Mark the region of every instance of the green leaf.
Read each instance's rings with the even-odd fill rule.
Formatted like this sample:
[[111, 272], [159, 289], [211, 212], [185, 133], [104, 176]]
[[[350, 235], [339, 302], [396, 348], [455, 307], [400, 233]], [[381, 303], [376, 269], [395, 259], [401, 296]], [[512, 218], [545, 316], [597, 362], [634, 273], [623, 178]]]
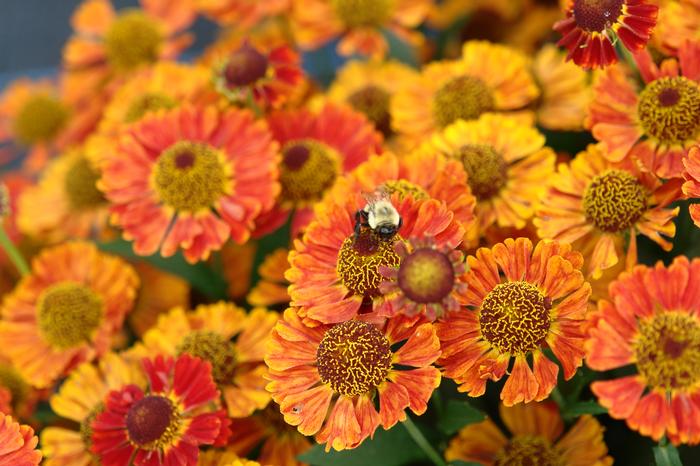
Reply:
[[583, 401], [570, 404], [566, 406], [562, 413], [563, 418], [566, 420], [574, 419], [586, 414], [595, 415], [603, 414], [607, 413], [607, 409], [601, 406], [597, 402], [590, 400], [592, 401]]
[[673, 444], [666, 444], [668, 445], [654, 447], [653, 450], [655, 461], [657, 466], [683, 466], [678, 452], [676, 448]]
[[467, 402], [455, 400], [449, 400], [443, 410], [444, 414], [437, 424], [440, 430], [446, 434], [451, 435], [455, 433], [465, 426], [474, 423], [483, 421], [486, 417], [482, 412], [472, 406]]
[[357, 448], [350, 450], [324, 452], [324, 445], [317, 445], [297, 458], [301, 461], [316, 466], [364, 466], [368, 465], [399, 466], [421, 462], [425, 463], [429, 460], [421, 449], [416, 445], [403, 427], [398, 425], [388, 431], [381, 429], [376, 431], [373, 439], [367, 439]]

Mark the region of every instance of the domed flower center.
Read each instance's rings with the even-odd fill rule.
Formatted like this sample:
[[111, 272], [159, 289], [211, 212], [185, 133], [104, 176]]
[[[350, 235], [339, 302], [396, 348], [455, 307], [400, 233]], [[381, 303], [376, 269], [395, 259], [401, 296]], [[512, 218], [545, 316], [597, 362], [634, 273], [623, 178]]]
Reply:
[[566, 466], [566, 462], [546, 439], [538, 436], [517, 436], [510, 440], [510, 442], [497, 453], [496, 457], [495, 466]]
[[700, 135], [700, 86], [687, 78], [678, 76], [679, 77], [663, 77], [648, 84], [640, 94], [637, 111], [639, 119], [643, 128], [647, 134], [666, 144], [675, 144], [697, 139]]
[[468, 76], [461, 76], [452, 79], [442, 86], [435, 94], [433, 104], [433, 111], [436, 122], [440, 127], [444, 127], [460, 119], [469, 120], [478, 118], [481, 114], [494, 109], [494, 100], [491, 91], [485, 83], [476, 77]]
[[335, 392], [345, 396], [353, 396], [365, 394], [375, 388], [385, 380], [391, 365], [392, 354], [389, 341], [374, 325], [362, 321], [352, 320], [337, 324], [326, 331], [319, 345], [317, 352], [317, 367], [322, 382], [329, 385]]
[[376, 129], [384, 134], [385, 136], [391, 134], [391, 124], [389, 107], [390, 101], [390, 94], [384, 90], [374, 85], [369, 85], [351, 94], [347, 99], [348, 103], [356, 110], [362, 113], [374, 124]]
[[77, 283], [63, 282], [52, 285], [41, 294], [38, 303], [38, 326], [46, 341], [54, 347], [60, 349], [72, 348], [90, 340], [94, 332], [98, 327], [103, 317], [103, 305], [101, 297], [88, 287]]
[[642, 215], [647, 207], [647, 194], [645, 189], [633, 175], [623, 170], [610, 169], [594, 177], [585, 190], [583, 198], [583, 208], [587, 218], [594, 223], [597, 228], [607, 232], [620, 232], [632, 226]]
[[186, 353], [211, 363], [212, 367], [212, 375], [217, 384], [225, 385], [232, 384], [236, 365], [236, 355], [234, 346], [232, 342], [224, 338], [221, 334], [212, 331], [200, 330], [189, 333], [177, 348], [178, 355]]
[[91, 425], [95, 418], [104, 411], [104, 404], [100, 402], [95, 407], [85, 418], [80, 424], [80, 432], [81, 438], [88, 451], [92, 445], [92, 435], [93, 431]]
[[96, 184], [100, 176], [98, 171], [93, 168], [87, 158], [80, 156], [73, 163], [66, 173], [64, 183], [65, 191], [69, 202], [72, 208], [76, 210], [84, 210], [93, 208], [105, 204], [106, 200], [103, 195], [97, 188]]
[[179, 211], [195, 212], [211, 208], [221, 196], [228, 192], [230, 175], [227, 171], [223, 154], [214, 148], [204, 143], [181, 141], [174, 144], [162, 153], [155, 166], [154, 179], [156, 190], [164, 203]]
[[351, 28], [364, 26], [375, 27], [383, 25], [391, 18], [395, 5], [395, 0], [330, 0], [331, 6], [336, 15], [344, 25]]
[[455, 273], [450, 259], [444, 254], [434, 249], [428, 248], [422, 248], [416, 250], [402, 260], [398, 272], [398, 285], [407, 297], [417, 303], [436, 303], [440, 302], [449, 295], [455, 285]]
[[578, 26], [585, 31], [594, 32], [602, 32], [610, 28], [618, 19], [622, 13], [622, 9], [624, 4], [624, 0], [575, 0], [573, 8], [573, 16]]
[[423, 188], [404, 179], [399, 179], [397, 180], [391, 180], [384, 182], [383, 186], [386, 192], [391, 195], [391, 194], [398, 193], [399, 198], [403, 199], [409, 194], [413, 199], [418, 200], [428, 199], [430, 197]]
[[700, 379], [700, 322], [696, 317], [680, 312], [667, 312], [639, 322], [639, 330], [640, 334], [634, 346], [638, 370], [651, 388], [663, 388], [667, 390], [688, 388], [695, 385]]
[[541, 346], [547, 335], [550, 327], [549, 309], [545, 304], [545, 296], [533, 285], [526, 281], [500, 283], [495, 286], [484, 298], [479, 314], [480, 327], [484, 338], [502, 353], [520, 354], [529, 352]]
[[229, 56], [223, 69], [223, 76], [228, 87], [232, 88], [246, 86], [253, 84], [267, 74], [268, 66], [268, 58], [251, 45], [247, 43]]
[[48, 141], [55, 137], [64, 126], [68, 119], [69, 115], [69, 109], [57, 98], [44, 94], [38, 94], [28, 98], [19, 110], [13, 124], [13, 131], [17, 140], [22, 144], [29, 146], [41, 142]]
[[26, 399], [30, 389], [28, 384], [11, 364], [0, 364], [0, 386], [8, 390], [11, 395], [11, 402], [13, 407], [16, 407], [22, 404]]
[[470, 144], [461, 147], [455, 157], [457, 159], [461, 161], [468, 175], [468, 183], [473, 194], [480, 200], [486, 200], [496, 195], [506, 183], [507, 179], [507, 164], [502, 155], [496, 151], [493, 147], [488, 145]]
[[104, 42], [106, 56], [112, 66], [121, 71], [128, 71], [145, 64], [155, 62], [159, 57], [163, 39], [159, 25], [140, 10], [128, 10], [118, 16], [105, 35]]
[[282, 150], [283, 156], [281, 167], [280, 180], [282, 187], [281, 195], [282, 199], [298, 204], [310, 203], [320, 200], [327, 189], [331, 187], [335, 181], [340, 169], [340, 157], [334, 149], [320, 142], [312, 140], [298, 140], [287, 144]]
[[[382, 275], [378, 271], [379, 266], [398, 267], [401, 258], [395, 253], [393, 246], [394, 240], [383, 240], [367, 229], [361, 232], [356, 239], [353, 234], [344, 241], [339, 252], [336, 269], [342, 283], [352, 292], [357, 295], [374, 296], [378, 294], [378, 288], [383, 279]], [[401, 240], [396, 235], [395, 240]]]
[[132, 101], [124, 115], [124, 122], [131, 123], [138, 121], [147, 114], [159, 110], [165, 110], [174, 108], [177, 106], [177, 102], [171, 97], [165, 94], [156, 92], [150, 92], [138, 97]]
[[172, 402], [167, 397], [150, 395], [135, 402], [130, 408], [126, 417], [126, 424], [129, 440], [140, 448], [147, 450], [154, 450], [169, 446], [178, 432], [181, 424], [180, 416]]

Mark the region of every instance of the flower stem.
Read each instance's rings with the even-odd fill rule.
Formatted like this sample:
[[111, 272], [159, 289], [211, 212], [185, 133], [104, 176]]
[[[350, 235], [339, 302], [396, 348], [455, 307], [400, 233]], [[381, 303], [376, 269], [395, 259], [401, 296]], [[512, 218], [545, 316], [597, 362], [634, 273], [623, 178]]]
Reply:
[[23, 276], [29, 275], [29, 268], [25, 260], [15, 245], [10, 239], [1, 224], [0, 227], [0, 247], [4, 250], [19, 272]]
[[447, 463], [443, 460], [441, 456], [430, 444], [423, 434], [408, 416], [407, 416], [405, 421], [401, 422], [409, 434], [415, 442], [431, 460], [435, 466], [447, 466]]
[[246, 97], [247, 105], [253, 112], [257, 118], [261, 118], [263, 115], [263, 113], [259, 105], [256, 103], [253, 92], [252, 90], [249, 90]]

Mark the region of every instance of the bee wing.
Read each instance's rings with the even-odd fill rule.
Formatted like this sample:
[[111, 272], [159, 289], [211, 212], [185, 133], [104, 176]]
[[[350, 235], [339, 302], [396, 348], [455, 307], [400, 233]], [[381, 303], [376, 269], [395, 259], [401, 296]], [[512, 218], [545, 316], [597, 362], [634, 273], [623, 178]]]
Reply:
[[374, 204], [380, 201], [385, 200], [390, 200], [390, 194], [384, 185], [380, 185], [375, 191], [371, 192], [363, 192], [362, 194], [368, 204]]

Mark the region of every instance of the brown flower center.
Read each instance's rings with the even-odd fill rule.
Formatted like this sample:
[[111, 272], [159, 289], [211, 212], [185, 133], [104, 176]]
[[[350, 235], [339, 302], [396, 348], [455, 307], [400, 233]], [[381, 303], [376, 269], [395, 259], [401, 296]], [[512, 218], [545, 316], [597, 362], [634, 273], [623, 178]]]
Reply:
[[696, 317], [680, 312], [666, 312], [639, 322], [639, 336], [634, 346], [638, 369], [650, 387], [669, 390], [690, 388], [700, 380], [700, 322]]
[[545, 303], [545, 296], [533, 285], [525, 281], [501, 283], [495, 286], [485, 297], [479, 311], [479, 321], [483, 337], [502, 353], [520, 354], [529, 352], [541, 346], [547, 335], [550, 327], [550, 318], [549, 311]]
[[499, 451], [496, 456], [495, 466], [566, 466], [566, 462], [545, 438], [537, 436], [517, 436], [510, 440], [510, 442]]
[[583, 209], [587, 217], [598, 228], [607, 232], [619, 232], [629, 228], [640, 218], [647, 208], [647, 192], [635, 176], [623, 170], [612, 169], [595, 176], [586, 188], [583, 198]]
[[283, 158], [281, 165], [280, 181], [282, 186], [281, 198], [296, 204], [305, 204], [320, 200], [325, 192], [334, 184], [340, 170], [340, 157], [336, 150], [325, 144], [314, 140], [299, 140], [288, 143], [282, 150]]
[[365, 394], [375, 388], [385, 380], [391, 366], [392, 354], [389, 341], [375, 326], [366, 322], [353, 320], [337, 324], [326, 331], [319, 345], [317, 352], [317, 367], [322, 382], [329, 385], [335, 392], [345, 396], [353, 396]]
[[172, 402], [166, 397], [153, 395], [149, 395], [135, 402], [130, 408], [126, 417], [126, 426], [130, 442], [140, 448], [147, 450], [155, 450], [170, 446], [177, 434], [181, 424], [181, 418]]
[[433, 112], [436, 123], [440, 127], [444, 127], [460, 119], [467, 120], [475, 119], [494, 108], [494, 99], [491, 91], [485, 83], [478, 78], [470, 76], [460, 76], [450, 80], [437, 90], [433, 103]]
[[363, 230], [356, 239], [353, 234], [344, 241], [338, 254], [336, 270], [343, 284], [353, 293], [357, 295], [374, 296], [378, 294], [378, 288], [383, 279], [382, 275], [377, 271], [380, 266], [398, 267], [401, 258], [395, 253], [393, 246], [395, 240], [400, 240], [397, 234], [392, 240], [383, 240], [369, 230]]
[[95, 170], [87, 158], [83, 156], [77, 157], [65, 175], [64, 185], [66, 194], [71, 207], [76, 210], [86, 210], [107, 204], [103, 194], [97, 188], [96, 184], [100, 176], [99, 172]]
[[166, 94], [157, 92], [150, 92], [142, 95], [132, 101], [124, 115], [124, 122], [131, 123], [138, 121], [143, 118], [146, 114], [160, 110], [166, 110], [174, 108], [177, 106], [177, 101]]
[[232, 88], [246, 86], [250, 85], [262, 78], [267, 74], [268, 66], [269, 62], [267, 57], [250, 44], [246, 43], [239, 49], [230, 55], [223, 69], [223, 76], [228, 87]]
[[212, 331], [202, 330], [197, 330], [188, 334], [181, 343], [177, 346], [177, 354], [186, 353], [211, 363], [212, 367], [212, 375], [217, 384], [225, 385], [232, 384], [236, 366], [236, 353], [233, 343], [218, 333]]
[[336, 15], [345, 26], [350, 28], [367, 26], [371, 27], [375, 27], [383, 25], [391, 18], [395, 5], [395, 0], [330, 0], [331, 6]]
[[506, 183], [507, 179], [507, 164], [502, 155], [495, 150], [492, 146], [479, 144], [469, 144], [461, 147], [454, 157], [462, 163], [468, 175], [468, 183], [473, 194], [480, 200], [485, 200], [497, 195]]
[[88, 287], [80, 284], [69, 282], [60, 282], [44, 290], [37, 303], [39, 329], [47, 342], [52, 346], [59, 349], [67, 349], [75, 347], [84, 342], [89, 341], [103, 319], [103, 303], [101, 297]]
[[69, 109], [58, 99], [52, 96], [45, 94], [38, 94], [29, 97], [19, 110], [13, 123], [13, 131], [17, 140], [22, 144], [28, 146], [41, 142], [49, 141], [58, 134], [60, 130], [64, 127], [69, 117]]
[[410, 195], [414, 200], [420, 200], [429, 199], [430, 197], [426, 191], [421, 187], [404, 179], [400, 179], [396, 180], [391, 180], [384, 182], [383, 186], [385, 191], [390, 195], [398, 192], [399, 199], [403, 200], [406, 196]]
[[416, 250], [402, 260], [398, 273], [398, 285], [407, 297], [417, 303], [439, 303], [451, 293], [455, 283], [455, 276], [454, 269], [450, 260], [446, 255], [432, 248], [422, 248]]
[[391, 120], [389, 107], [390, 103], [390, 94], [381, 88], [373, 85], [369, 85], [355, 92], [347, 98], [348, 103], [356, 110], [362, 113], [374, 124], [376, 129], [381, 132], [386, 136], [391, 133]]
[[142, 65], [155, 62], [159, 56], [163, 39], [159, 26], [156, 22], [140, 10], [130, 9], [119, 15], [105, 35], [104, 44], [107, 58], [111, 65], [121, 71], [128, 71]]
[[585, 31], [594, 32], [602, 32], [611, 27], [618, 19], [622, 13], [624, 0], [574, 0], [573, 15], [578, 26]]
[[682, 76], [660, 78], [648, 84], [640, 94], [637, 111], [642, 126], [647, 134], [666, 144], [681, 144], [689, 140], [695, 140], [700, 134], [700, 85]]

